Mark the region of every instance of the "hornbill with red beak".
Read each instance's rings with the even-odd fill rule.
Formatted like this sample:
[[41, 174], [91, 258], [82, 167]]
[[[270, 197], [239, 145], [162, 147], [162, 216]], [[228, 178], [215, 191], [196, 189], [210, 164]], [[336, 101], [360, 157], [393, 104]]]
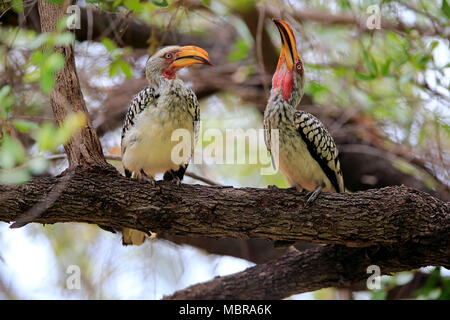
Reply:
[[[155, 174], [164, 173], [163, 180], [173, 180], [179, 185], [184, 175], [193, 152], [198, 133], [198, 122], [200, 118], [199, 104], [193, 91], [185, 86], [183, 82], [176, 77], [177, 71], [185, 67], [195, 64], [204, 64], [211, 65], [207, 51], [195, 46], [169, 46], [160, 50], [148, 59], [146, 63], [146, 75], [149, 85], [137, 94], [132, 100], [125, 118], [122, 132], [121, 145], [122, 162], [126, 176], [145, 180], [155, 186]], [[191, 141], [181, 141], [187, 144], [187, 148], [180, 148], [180, 150], [189, 150], [187, 154], [183, 154], [180, 161], [173, 159], [172, 150], [180, 142], [172, 140], [172, 133], [178, 129], [185, 129], [190, 133]], [[122, 232], [123, 236], [122, 240], [124, 245], [132, 244], [139, 245], [145, 241], [145, 233], [125, 227]]]
[[[279, 168], [287, 179], [290, 185], [296, 187], [300, 191], [306, 190], [310, 192], [308, 196], [307, 205], [312, 204], [322, 191], [337, 192], [344, 192], [343, 176], [338, 158], [338, 151], [333, 139], [320, 121], [309, 113], [296, 109], [304, 93], [304, 86], [305, 78], [303, 61], [297, 51], [296, 41], [292, 30], [285, 21], [273, 19], [282, 39], [282, 46], [277, 68], [272, 80], [272, 87], [270, 97], [264, 113], [264, 126], [266, 134], [266, 144], [273, 157], [278, 157], [279, 163]], [[279, 155], [270, 150], [272, 145], [270, 130], [279, 129]]]

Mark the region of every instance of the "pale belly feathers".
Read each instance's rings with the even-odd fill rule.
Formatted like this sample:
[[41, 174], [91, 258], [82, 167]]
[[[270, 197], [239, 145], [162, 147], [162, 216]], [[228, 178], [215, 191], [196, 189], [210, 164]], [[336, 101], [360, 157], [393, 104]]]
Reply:
[[[153, 177], [159, 173], [163, 173], [170, 170], [178, 170], [181, 164], [187, 164], [192, 154], [194, 139], [194, 126], [192, 117], [185, 111], [186, 114], [174, 116], [165, 111], [155, 108], [149, 107], [138, 115], [134, 127], [127, 132], [123, 142], [127, 146], [122, 159], [125, 168], [133, 172], [139, 172], [142, 168], [146, 174]], [[190, 139], [183, 139], [172, 141], [172, 135], [175, 129], [186, 129], [189, 134]], [[174, 153], [180, 155], [185, 159], [181, 163], [177, 163], [180, 157], [175, 156], [173, 160], [172, 151], [176, 145], [178, 149], [186, 150], [188, 154]]]
[[312, 158], [307, 149], [306, 144], [302, 141], [298, 141], [293, 152], [286, 150], [288, 148], [280, 147], [280, 170], [287, 179], [289, 184], [301, 191], [302, 190], [312, 191], [322, 184], [325, 184], [324, 191], [335, 191], [331, 183], [324, 173], [319, 164]]

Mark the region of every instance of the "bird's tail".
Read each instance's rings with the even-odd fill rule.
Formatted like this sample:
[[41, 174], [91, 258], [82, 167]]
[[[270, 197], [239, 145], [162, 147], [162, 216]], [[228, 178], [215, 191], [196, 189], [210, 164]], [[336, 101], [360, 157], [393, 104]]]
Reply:
[[[144, 243], [147, 236], [144, 232], [129, 228], [123, 228], [122, 231], [122, 244], [125, 245], [141, 245]], [[140, 174], [141, 173], [136, 173], [134, 172], [132, 173], [125, 168], [124, 167], [125, 173], [125, 175], [130, 178], [140, 179], [142, 178]]]
[[146, 235], [144, 232], [129, 228], [123, 228], [122, 233], [122, 244], [125, 245], [141, 245], [145, 242]]

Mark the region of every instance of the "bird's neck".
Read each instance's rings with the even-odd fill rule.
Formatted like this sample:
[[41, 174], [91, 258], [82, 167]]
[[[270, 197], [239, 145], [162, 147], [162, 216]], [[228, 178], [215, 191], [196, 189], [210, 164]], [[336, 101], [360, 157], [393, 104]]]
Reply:
[[146, 77], [148, 81], [150, 86], [156, 89], [163, 88], [169, 88], [172, 84], [173, 82], [177, 80], [177, 78], [176, 73], [166, 74], [164, 70], [163, 72], [155, 72], [147, 75]]
[[284, 63], [277, 70], [272, 78], [272, 82], [271, 99], [275, 101], [275, 100], [282, 99], [290, 105], [295, 109], [300, 102], [303, 95], [303, 89], [304, 85], [303, 81], [303, 77], [294, 72], [290, 71]]
[[264, 117], [266, 119], [270, 119], [270, 121], [275, 121], [273, 127], [279, 127], [275, 123], [282, 122], [292, 122], [295, 111], [295, 108], [289, 103], [284, 100], [282, 93], [278, 92], [274, 93], [273, 90], [265, 110]]

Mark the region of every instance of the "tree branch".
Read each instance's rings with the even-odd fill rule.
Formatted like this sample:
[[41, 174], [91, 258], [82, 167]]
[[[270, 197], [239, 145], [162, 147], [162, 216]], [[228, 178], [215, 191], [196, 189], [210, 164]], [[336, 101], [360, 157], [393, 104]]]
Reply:
[[349, 248], [338, 245], [329, 245], [300, 252], [292, 248], [283, 256], [275, 260], [249, 268], [242, 272], [223, 277], [217, 277], [209, 282], [198, 284], [177, 292], [164, 299], [261, 299], [282, 299], [298, 293], [308, 292], [328, 287], [347, 287], [368, 279], [371, 274], [367, 272], [367, 268], [373, 264], [380, 268], [381, 274], [385, 275], [431, 265], [450, 266], [449, 249], [440, 247], [437, 243], [425, 247], [415, 243], [408, 243], [399, 248], [380, 247], [358, 248]]
[[442, 248], [449, 248], [450, 220], [449, 203], [443, 202], [425, 193], [402, 186], [377, 189], [351, 194], [323, 193], [312, 208], [304, 208], [306, 193], [299, 193], [294, 189], [268, 189], [217, 187], [184, 184], [179, 187], [167, 182], [158, 182], [155, 188], [144, 182], [125, 178], [115, 171], [101, 167], [71, 171], [57, 177], [35, 178], [31, 183], [20, 186], [0, 186], [0, 221], [8, 222], [17, 220], [21, 215], [37, 204], [47, 200], [55, 185], [59, 185], [68, 173], [72, 176], [53, 204], [33, 221], [38, 223], [83, 222], [107, 226], [118, 230], [127, 227], [140, 230], [195, 237], [228, 238], [246, 239], [251, 238], [263, 238], [275, 240], [303, 240], [311, 242], [363, 247], [379, 244], [394, 245], [408, 241], [419, 241], [424, 245], [431, 239], [441, 239]]

